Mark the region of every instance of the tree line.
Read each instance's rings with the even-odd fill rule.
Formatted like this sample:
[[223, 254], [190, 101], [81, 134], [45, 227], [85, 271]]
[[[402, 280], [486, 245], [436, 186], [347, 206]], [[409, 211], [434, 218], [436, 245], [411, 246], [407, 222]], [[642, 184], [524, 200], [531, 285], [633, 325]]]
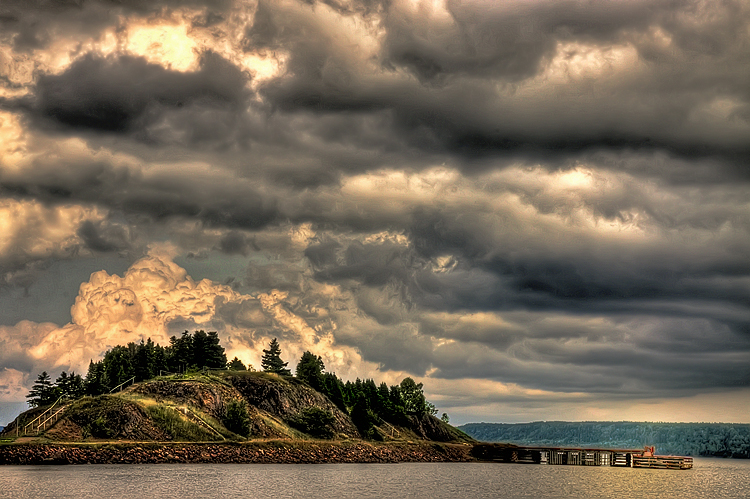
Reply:
[[[374, 425], [381, 425], [385, 422], [395, 425], [408, 426], [410, 416], [434, 415], [438, 412], [434, 405], [425, 399], [422, 383], [417, 383], [410, 377], [405, 378], [400, 384], [389, 386], [385, 383], [376, 384], [373, 379], [349, 381], [344, 382], [335, 373], [327, 372], [321, 357], [306, 350], [296, 365], [296, 378], [305, 382], [311, 387], [326, 396], [343, 412], [349, 415], [361, 434], [367, 438], [378, 438], [378, 434], [374, 430]], [[281, 349], [275, 337], [270, 343], [268, 349], [264, 349], [261, 364], [263, 371], [291, 377], [291, 371], [285, 366], [289, 365], [280, 358]], [[447, 420], [445, 413], [442, 420]]]
[[[164, 373], [180, 373], [197, 370], [204, 367], [214, 369], [253, 370], [252, 366], [246, 366], [236, 357], [228, 362], [216, 332], [207, 333], [201, 330], [191, 334], [186, 331], [179, 337], [171, 336], [169, 345], [164, 347], [149, 340], [112, 347], [99, 362], [91, 361], [85, 378], [78, 374], [62, 372], [53, 384], [47, 371], [40, 373], [27, 398], [32, 407], [49, 405], [61, 397], [76, 399], [86, 395], [94, 396], [106, 393], [132, 378], [137, 382], [148, 380]], [[409, 426], [410, 417], [437, 414], [436, 407], [425, 399], [423, 385], [408, 377], [402, 380], [400, 384], [389, 386], [385, 383], [376, 384], [373, 379], [343, 381], [334, 373], [326, 372], [322, 358], [308, 351], [303, 353], [297, 364], [295, 377], [324, 395], [343, 412], [349, 415], [361, 434], [367, 438], [378, 438], [373, 426], [385, 423], [400, 426]], [[262, 371], [283, 376], [293, 376], [286, 363], [281, 358], [281, 348], [275, 337], [263, 351], [261, 362]], [[320, 413], [302, 415], [303, 424], [310, 428], [321, 426]], [[447, 415], [443, 414], [443, 420], [447, 422]]]
[[658, 454], [750, 458], [750, 424], [710, 423], [662, 423], [628, 422], [535, 422], [515, 424], [485, 423], [469, 423], [458, 428], [479, 440], [491, 442], [509, 442], [519, 444], [582, 447], [639, 448], [646, 445], [655, 446]]
[[150, 339], [137, 343], [131, 342], [124, 346], [117, 345], [106, 352], [102, 360], [95, 362], [91, 360], [85, 379], [75, 372], [67, 373], [63, 371], [53, 384], [46, 370], [40, 374], [27, 397], [29, 405], [33, 407], [51, 404], [61, 396], [74, 399], [87, 395], [93, 396], [107, 393], [121, 384], [133, 378], [136, 383], [158, 376], [163, 372], [182, 373], [204, 367], [215, 369], [224, 368], [245, 369], [244, 365], [236, 358], [228, 363], [224, 349], [220, 344], [217, 333], [200, 330], [192, 334], [186, 331], [179, 337], [171, 336], [170, 345], [165, 347], [155, 343]]

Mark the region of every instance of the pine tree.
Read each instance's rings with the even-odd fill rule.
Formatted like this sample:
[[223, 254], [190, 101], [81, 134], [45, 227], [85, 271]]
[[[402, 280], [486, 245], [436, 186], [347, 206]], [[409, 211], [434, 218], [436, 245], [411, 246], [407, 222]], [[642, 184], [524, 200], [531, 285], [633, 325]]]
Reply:
[[39, 374], [35, 383], [29, 393], [26, 397], [30, 406], [35, 407], [43, 406], [53, 403], [59, 397], [57, 388], [52, 383], [49, 375], [45, 370]]
[[227, 359], [224, 348], [220, 345], [220, 341], [217, 332], [212, 331], [207, 334], [205, 346], [205, 365], [210, 368], [219, 369], [223, 369], [227, 363]]
[[81, 376], [72, 371], [69, 375], [63, 370], [55, 382], [55, 387], [57, 388], [58, 396], [63, 395], [68, 398], [73, 399], [78, 399], [84, 395], [84, 383]]
[[230, 370], [240, 371], [244, 371], [248, 369], [246, 367], [244, 364], [239, 358], [235, 356], [231, 361], [227, 363], [227, 368]]
[[90, 361], [88, 372], [85, 379], [85, 393], [88, 395], [94, 396], [106, 393], [109, 389], [108, 384], [108, 380], [106, 376], [104, 366], [102, 361], [96, 362]]
[[322, 377], [323, 392], [336, 406], [344, 412], [348, 414], [348, 410], [344, 400], [344, 396], [342, 387], [344, 386], [341, 380], [333, 373], [324, 373]]
[[291, 371], [286, 368], [288, 362], [283, 362], [280, 356], [281, 350], [276, 337], [270, 343], [268, 349], [264, 349], [261, 364], [263, 371], [287, 376], [291, 376]]
[[193, 366], [193, 337], [188, 331], [184, 331], [181, 337], [172, 336], [170, 339], [170, 345], [167, 350], [167, 359], [168, 371], [183, 373]]
[[323, 372], [325, 368], [324, 364], [320, 356], [317, 356], [307, 350], [302, 356], [296, 367], [296, 377], [306, 382], [314, 389], [318, 391], [323, 391]]
[[352, 421], [357, 428], [363, 438], [372, 438], [373, 434], [372, 429], [374, 422], [367, 400], [364, 394], [360, 393], [351, 411], [351, 417]]

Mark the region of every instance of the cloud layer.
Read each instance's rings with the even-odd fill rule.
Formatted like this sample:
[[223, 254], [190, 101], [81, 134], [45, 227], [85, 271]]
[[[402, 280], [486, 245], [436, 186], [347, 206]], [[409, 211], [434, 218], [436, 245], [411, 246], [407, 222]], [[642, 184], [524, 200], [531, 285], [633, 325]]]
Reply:
[[[254, 364], [267, 339], [278, 336], [292, 361], [307, 348], [321, 354], [329, 368], [345, 376], [394, 380], [407, 374], [422, 378], [439, 407], [463, 421], [618, 417], [615, 411], [659, 420], [676, 407], [701, 406], [701, 419], [745, 420], [740, 411], [711, 415], [711, 406], [749, 401], [750, 369], [750, 94], [748, 90], [750, 8], [741, 1], [502, 2], [409, 0], [118, 2], [92, 0], [54, 3], [3, 2], [0, 17], [0, 302], [24, 312], [25, 321], [0, 319], [0, 398], [17, 401], [22, 387], [40, 369], [79, 369], [113, 344], [149, 336], [161, 342], [184, 329], [217, 329], [230, 352]], [[66, 271], [83, 282], [69, 316], [51, 315], [41, 301], [61, 285], [52, 277]], [[103, 271], [82, 275], [100, 262]]]

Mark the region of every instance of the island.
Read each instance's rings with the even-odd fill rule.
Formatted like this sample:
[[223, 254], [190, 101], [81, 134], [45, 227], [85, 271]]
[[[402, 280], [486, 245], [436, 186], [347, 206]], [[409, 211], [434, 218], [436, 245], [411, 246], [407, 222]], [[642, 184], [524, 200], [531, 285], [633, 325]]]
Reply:
[[53, 384], [46, 372], [41, 373], [29, 396], [33, 408], [21, 414], [0, 433], [0, 464], [76, 463], [152, 463], [175, 462], [289, 463], [445, 461], [470, 461], [475, 440], [436, 416], [434, 406], [425, 400], [422, 385], [409, 377], [393, 387], [370, 379], [344, 382], [333, 373], [326, 372], [321, 358], [307, 351], [298, 362], [295, 376], [285, 367], [278, 342], [274, 339], [265, 351], [260, 372], [236, 359], [228, 362], [215, 334], [199, 331], [174, 338], [166, 348], [149, 341], [109, 349], [101, 361], [91, 363], [87, 376], [62, 373]]
[[91, 362], [86, 377], [62, 372], [53, 384], [46, 372], [41, 373], [29, 395], [31, 407], [0, 432], [0, 464], [200, 463], [309, 463], [488, 462], [598, 466], [660, 467], [680, 469], [692, 468], [692, 458], [671, 458], [668, 462], [653, 454], [654, 450], [521, 446], [508, 443], [482, 443], [450, 424], [448, 416], [436, 417], [437, 408], [425, 399], [422, 385], [407, 376], [398, 385], [377, 384], [371, 379], [344, 382], [333, 373], [326, 372], [321, 357], [305, 351], [293, 375], [285, 366], [277, 340], [272, 340], [261, 361], [263, 371], [256, 371], [236, 358], [228, 362], [215, 334], [198, 331], [193, 335], [186, 332], [179, 338], [174, 337], [166, 349], [150, 341], [113, 347], [100, 361]]

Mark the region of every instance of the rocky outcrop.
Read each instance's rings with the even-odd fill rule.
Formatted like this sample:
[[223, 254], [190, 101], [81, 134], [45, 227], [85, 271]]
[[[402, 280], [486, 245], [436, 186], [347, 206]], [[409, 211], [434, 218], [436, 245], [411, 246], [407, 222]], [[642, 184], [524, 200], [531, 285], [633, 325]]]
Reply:
[[179, 403], [187, 403], [220, 420], [226, 412], [226, 405], [229, 401], [242, 399], [241, 393], [229, 386], [216, 382], [211, 383], [203, 381], [189, 380], [152, 380], [135, 385], [131, 392], [148, 396], [159, 402], [168, 401]]
[[298, 380], [291, 378], [284, 378], [270, 374], [256, 375], [250, 376], [229, 376], [225, 379], [241, 394], [248, 403], [267, 413], [274, 414], [286, 421], [296, 416], [305, 409], [313, 406], [318, 407], [330, 413], [334, 418], [334, 432], [340, 436], [349, 437], [359, 437], [359, 433], [349, 417], [343, 413], [326, 397]]
[[409, 416], [409, 429], [414, 432], [417, 436], [426, 440], [441, 442], [472, 442], [473, 439], [459, 430], [444, 423], [434, 416], [425, 413], [419, 416]]
[[44, 434], [48, 438], [54, 440], [82, 440], [88, 437], [104, 439], [153, 440], [162, 441], [171, 439], [169, 434], [157, 426], [140, 405], [114, 396], [100, 396], [93, 398], [84, 398], [74, 403], [67, 409], [63, 418]]

